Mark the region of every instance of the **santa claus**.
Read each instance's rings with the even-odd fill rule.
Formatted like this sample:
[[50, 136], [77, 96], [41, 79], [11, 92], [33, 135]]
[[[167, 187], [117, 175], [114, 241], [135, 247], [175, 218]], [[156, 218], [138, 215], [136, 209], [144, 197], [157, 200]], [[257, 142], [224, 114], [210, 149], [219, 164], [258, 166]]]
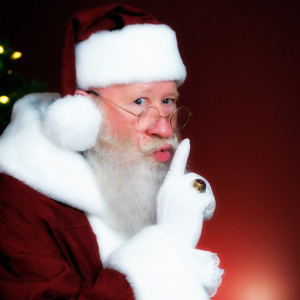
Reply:
[[11, 122], [0, 139], [1, 262], [0, 271], [1, 299], [109, 299], [172, 300], [177, 299], [202, 300], [214, 295], [221, 281], [222, 270], [218, 268], [219, 261], [216, 254], [195, 248], [200, 237], [203, 220], [211, 217], [215, 208], [215, 200], [209, 183], [200, 175], [185, 172], [189, 151], [189, 140], [179, 141], [179, 130], [189, 121], [190, 111], [180, 104], [178, 88], [185, 80], [186, 70], [179, 53], [175, 33], [171, 28], [158, 22], [151, 14], [126, 5], [115, 4], [79, 12], [70, 19], [62, 55], [62, 94], [45, 93], [28, 95], [15, 104]]

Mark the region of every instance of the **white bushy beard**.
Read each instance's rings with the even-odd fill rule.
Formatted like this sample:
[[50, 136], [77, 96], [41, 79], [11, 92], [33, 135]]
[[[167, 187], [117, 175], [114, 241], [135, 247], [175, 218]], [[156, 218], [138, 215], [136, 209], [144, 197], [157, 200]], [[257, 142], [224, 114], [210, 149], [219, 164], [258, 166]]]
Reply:
[[117, 137], [110, 128], [106, 120], [104, 125], [100, 131], [97, 143], [93, 148], [86, 151], [86, 157], [94, 169], [98, 178], [100, 190], [104, 197], [111, 212], [108, 222], [112, 226], [129, 234], [134, 234], [146, 226], [156, 223], [156, 197], [160, 187], [169, 169], [170, 161], [166, 163], [157, 162], [151, 154], [163, 145], [167, 143], [172, 146], [171, 152], [174, 152], [178, 145], [178, 133], [174, 134], [171, 138], [163, 139], [156, 137], [152, 138], [150, 143], [144, 144], [141, 138], [139, 148], [135, 145], [129, 136]]

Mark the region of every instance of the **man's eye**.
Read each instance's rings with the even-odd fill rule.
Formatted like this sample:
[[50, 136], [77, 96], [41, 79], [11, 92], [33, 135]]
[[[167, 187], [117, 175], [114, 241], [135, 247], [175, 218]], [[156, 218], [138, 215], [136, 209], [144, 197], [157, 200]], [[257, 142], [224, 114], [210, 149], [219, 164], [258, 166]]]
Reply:
[[134, 103], [136, 103], [138, 105], [144, 105], [146, 102], [147, 101], [143, 98], [139, 98], [135, 100]]
[[171, 104], [175, 102], [174, 99], [168, 98], [167, 98], [162, 101], [164, 105], [165, 104]]

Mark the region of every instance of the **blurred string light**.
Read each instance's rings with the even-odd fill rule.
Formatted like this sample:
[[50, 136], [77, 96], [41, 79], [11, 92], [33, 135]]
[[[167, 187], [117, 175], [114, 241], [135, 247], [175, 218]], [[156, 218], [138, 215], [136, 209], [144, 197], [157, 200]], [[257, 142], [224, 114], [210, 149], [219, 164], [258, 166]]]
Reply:
[[[9, 103], [9, 99], [10, 101], [9, 97], [5, 96], [6, 95], [1, 95], [0, 98], [0, 102], [1, 104], [5, 104]], [[0, 46], [0, 54], [3, 54], [4, 52], [4, 48], [1, 44]], [[0, 70], [3, 66], [3, 65], [0, 61]]]
[[[4, 52], [4, 48], [1, 44], [0, 46], [0, 54], [3, 54]], [[0, 60], [0, 70], [3, 69], [4, 66], [2, 60]]]
[[11, 56], [11, 59], [15, 60], [21, 58], [22, 57], [22, 53], [19, 51], [15, 51], [11, 54], [10, 58]]
[[[0, 45], [0, 54], [3, 54], [3, 57], [5, 59], [4, 57], [8, 57], [12, 60], [16, 60], [22, 57], [22, 52], [18, 51], [13, 51], [13, 53], [11, 49], [5, 49], [3, 45]], [[4, 95], [0, 95], [0, 104], [7, 104], [10, 102], [10, 98], [8, 96]], [[0, 62], [0, 70], [5, 68], [4, 60], [1, 59]], [[12, 73], [12, 69], [8, 69], [7, 71], [7, 75], [11, 75]]]
[[8, 104], [10, 100], [9, 97], [8, 97], [5, 95], [1, 95], [0, 98], [0, 103], [3, 104]]
[[19, 61], [22, 61], [23, 57], [23, 53], [20, 51], [16, 51], [10, 47], [8, 41], [4, 40], [0, 38], [0, 136], [9, 123], [11, 119], [12, 109], [16, 101], [26, 95], [30, 93], [38, 93], [46, 91], [47, 87], [46, 83], [39, 82], [34, 79], [30, 79], [20, 73], [15, 69], [18, 65]]
[[[10, 56], [11, 59], [14, 60], [18, 59], [22, 57], [22, 52], [18, 51], [14, 51]], [[0, 45], [0, 54], [4, 54], [5, 50], [3, 45]]]

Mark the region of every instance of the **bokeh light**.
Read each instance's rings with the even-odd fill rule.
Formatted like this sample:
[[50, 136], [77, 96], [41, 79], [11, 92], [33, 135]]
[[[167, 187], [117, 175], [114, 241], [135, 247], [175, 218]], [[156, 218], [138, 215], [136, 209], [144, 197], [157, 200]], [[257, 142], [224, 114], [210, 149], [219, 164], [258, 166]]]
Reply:
[[16, 60], [14, 59], [18, 59], [22, 57], [22, 53], [18, 51], [16, 51], [12, 53], [11, 58], [11, 59]]
[[10, 100], [9, 97], [8, 97], [4, 95], [3, 95], [1, 96], [0, 97], [0, 103], [5, 104], [9, 103]]

